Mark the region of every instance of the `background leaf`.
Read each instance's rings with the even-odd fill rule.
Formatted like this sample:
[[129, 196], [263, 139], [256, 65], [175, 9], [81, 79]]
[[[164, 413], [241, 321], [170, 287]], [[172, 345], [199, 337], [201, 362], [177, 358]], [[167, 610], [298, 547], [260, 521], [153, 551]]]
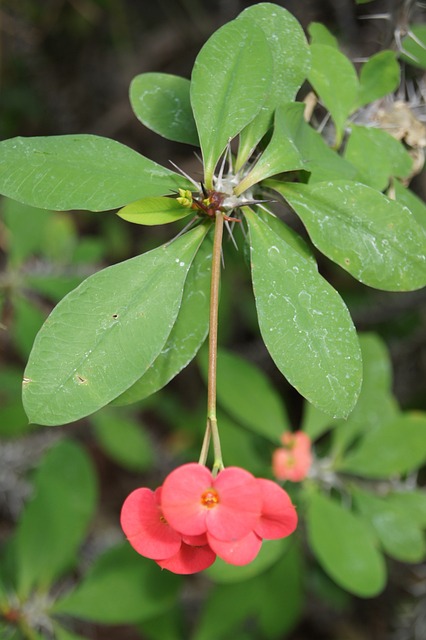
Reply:
[[278, 368], [299, 392], [324, 412], [334, 416], [344, 417], [353, 409], [361, 386], [362, 367], [359, 346], [355, 331], [347, 309], [339, 295], [319, 274], [311, 262], [305, 259], [249, 210], [245, 210], [250, 232], [253, 287], [255, 296], [260, 330], [266, 346]]
[[235, 137], [258, 113], [269, 91], [272, 74], [272, 63], [270, 51], [263, 31], [251, 20], [240, 18], [224, 25], [211, 36], [199, 53], [194, 64], [191, 81], [191, 101], [203, 154], [206, 187], [211, 188], [213, 174], [217, 163], [229, 140]]
[[32, 588], [48, 589], [52, 582], [61, 576], [63, 572], [71, 567], [93, 514], [96, 500], [96, 477], [88, 456], [80, 446], [70, 441], [62, 441], [49, 450], [38, 467], [34, 482], [34, 495], [25, 508], [18, 525], [16, 533], [16, 553], [18, 572], [18, 592], [21, 597], [27, 597]]
[[345, 158], [357, 168], [359, 181], [380, 191], [384, 190], [389, 183], [390, 178], [394, 176], [402, 178], [407, 176], [412, 172], [413, 160], [403, 144], [383, 130], [370, 127], [351, 125], [351, 132], [345, 148]]
[[380, 424], [373, 430], [367, 433], [354, 450], [350, 451], [338, 466], [338, 470], [372, 478], [384, 478], [397, 474], [404, 474], [420, 467], [426, 460], [426, 413], [408, 412], [388, 422]]
[[160, 353], [173, 327], [181, 303], [183, 287], [194, 256], [206, 231], [205, 226], [200, 226], [168, 244], [94, 274], [61, 301], [51, 314], [38, 334], [26, 368], [23, 395], [24, 406], [30, 420], [39, 424], [53, 425], [69, 422], [94, 412], [122, 393], [138, 379]]
[[274, 188], [283, 195], [302, 220], [313, 242], [317, 248], [364, 284], [381, 289], [395, 291], [413, 290], [426, 285], [426, 235], [409, 210], [375, 190], [361, 184], [337, 180], [335, 182], [317, 183], [313, 185], [274, 183]]
[[377, 549], [375, 538], [368, 524], [332, 499], [314, 491], [309, 496], [307, 515], [308, 537], [309, 543], [322, 567], [339, 585], [353, 594], [363, 597], [371, 597], [381, 592], [386, 583], [386, 570], [382, 555]]
[[346, 56], [332, 46], [315, 44], [311, 48], [311, 69], [308, 75], [308, 79], [321, 101], [330, 113], [336, 127], [336, 147], [340, 146], [346, 121], [354, 107], [359, 88], [358, 78], [354, 66]]
[[[232, 418], [252, 431], [269, 439], [275, 443], [279, 443], [281, 434], [289, 428], [289, 420], [283, 403], [278, 393], [273, 387], [265, 374], [258, 368], [250, 362], [235, 354], [219, 349], [217, 364], [217, 396], [219, 404], [227, 411]], [[205, 351], [201, 360], [204, 376], [207, 377], [207, 352]]]
[[178, 76], [164, 73], [151, 73], [138, 74], [132, 81], [130, 87], [130, 101], [134, 112], [138, 119], [147, 127], [158, 134], [170, 140], [199, 146], [198, 136], [192, 112], [190, 101], [190, 80]]
[[180, 578], [170, 572], [162, 571], [155, 563], [140, 556], [126, 543], [111, 549], [99, 557], [83, 581], [72, 591], [57, 601], [53, 608], [53, 614], [64, 614], [83, 619], [106, 624], [126, 624], [135, 623], [156, 615], [169, 608], [174, 601], [180, 584]]
[[143, 196], [156, 196], [166, 194], [179, 188], [191, 188], [191, 184], [186, 179], [148, 159], [129, 148], [113, 140], [88, 134], [27, 138], [13, 138], [0, 143], [0, 192], [23, 203], [36, 207], [58, 210], [83, 209], [98, 211], [113, 209], [135, 201]]
[[398, 88], [400, 80], [400, 67], [396, 59], [396, 54], [394, 51], [384, 50], [372, 56], [361, 68], [359, 80], [359, 91], [356, 103], [358, 107], [364, 106], [393, 92]]

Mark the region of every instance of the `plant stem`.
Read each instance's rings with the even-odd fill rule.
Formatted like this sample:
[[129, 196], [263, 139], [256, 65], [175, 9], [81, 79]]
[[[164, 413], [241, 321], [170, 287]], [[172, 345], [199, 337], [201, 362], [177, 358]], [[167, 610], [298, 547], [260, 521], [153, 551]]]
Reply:
[[221, 261], [223, 230], [224, 220], [223, 215], [220, 211], [216, 211], [212, 261], [212, 273], [211, 278], [210, 301], [209, 342], [208, 377], [207, 408], [207, 420], [206, 431], [199, 462], [205, 464], [205, 461], [210, 441], [212, 438], [214, 454], [213, 475], [216, 475], [223, 467], [221, 449], [217, 423], [216, 410], [216, 388], [217, 366], [217, 345], [218, 323], [219, 291], [220, 283]]

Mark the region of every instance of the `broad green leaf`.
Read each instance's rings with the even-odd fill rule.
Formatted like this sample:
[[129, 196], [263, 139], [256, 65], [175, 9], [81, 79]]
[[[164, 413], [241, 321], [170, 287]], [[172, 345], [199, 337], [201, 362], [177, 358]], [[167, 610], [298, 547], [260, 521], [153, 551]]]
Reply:
[[363, 379], [360, 396], [354, 409], [347, 420], [339, 422], [333, 434], [333, 452], [335, 456], [339, 455], [347, 449], [361, 434], [371, 431], [379, 425], [395, 419], [398, 414], [398, 406], [396, 400], [391, 396], [392, 366], [389, 354], [385, 345], [376, 334], [359, 334], [363, 365]]
[[84, 209], [95, 211], [110, 210], [135, 201], [144, 196], [159, 196], [180, 188], [191, 188], [191, 183], [184, 178], [148, 159], [129, 148], [113, 140], [89, 134], [10, 139], [0, 143], [0, 193], [32, 206], [57, 210]]
[[358, 174], [357, 169], [346, 160], [333, 149], [328, 146], [324, 138], [311, 126], [304, 119], [304, 111], [305, 105], [301, 103], [294, 103], [291, 108], [286, 111], [286, 125], [290, 135], [301, 155], [307, 162], [308, 179], [309, 183], [316, 182], [328, 179], [345, 178], [349, 180], [355, 180]]
[[182, 607], [178, 604], [159, 615], [142, 622], [137, 625], [142, 634], [142, 638], [145, 640], [184, 640], [185, 636], [185, 631], [184, 612]]
[[338, 424], [340, 421], [332, 418], [328, 415], [318, 409], [312, 404], [305, 401], [304, 406], [303, 417], [301, 425], [301, 430], [305, 431], [310, 437], [312, 441], [314, 441], [327, 431]]
[[405, 513], [406, 518], [413, 521], [416, 525], [422, 528], [426, 528], [426, 493], [424, 489], [412, 490], [409, 487], [406, 491], [396, 491], [387, 495], [387, 500], [389, 503], [400, 511]]
[[48, 425], [67, 423], [92, 413], [118, 396], [138, 380], [159, 355], [172, 329], [179, 310], [184, 285], [191, 263], [206, 232], [206, 227], [199, 226], [176, 240], [144, 254], [107, 268], [88, 278], [57, 305], [38, 334], [24, 374], [23, 396], [24, 406], [31, 422]]
[[355, 449], [350, 451], [338, 466], [338, 470], [371, 478], [384, 478], [398, 474], [405, 474], [418, 468], [426, 462], [426, 414], [422, 413], [408, 412], [397, 417], [391, 421], [380, 424], [373, 430], [366, 434]]
[[141, 378], [137, 381], [115, 400], [114, 405], [130, 404], [148, 397], [163, 387], [183, 369], [195, 356], [206, 337], [209, 325], [210, 293], [212, 246], [212, 238], [207, 237], [202, 243], [191, 265], [185, 282], [181, 304], [177, 318], [170, 334], [160, 353]]
[[376, 539], [369, 525], [361, 518], [352, 513], [336, 501], [315, 491], [309, 497], [307, 515], [308, 541], [319, 562], [328, 575], [342, 587], [355, 595], [362, 597], [372, 597], [381, 592], [386, 582], [386, 570], [384, 560], [376, 545]]
[[398, 203], [365, 185], [337, 180], [310, 185], [274, 182], [274, 187], [289, 203], [301, 218], [315, 246], [361, 282], [376, 288], [393, 291], [418, 289], [426, 284], [426, 235], [409, 210]]
[[292, 137], [292, 131], [287, 125], [287, 118], [288, 114], [298, 117], [303, 117], [298, 104], [290, 103], [290, 104], [279, 106], [275, 112], [274, 127], [272, 137], [268, 145], [261, 155], [259, 159], [251, 170], [234, 189], [235, 194], [239, 195], [257, 183], [279, 173], [304, 169], [309, 170], [309, 163], [303, 158]]
[[261, 207], [256, 207], [256, 213], [271, 229], [275, 233], [279, 236], [296, 251], [300, 253], [303, 257], [311, 262], [316, 268], [316, 260], [312, 253], [311, 249], [306, 243], [301, 236], [270, 211], [269, 211], [265, 205]]
[[404, 187], [398, 180], [394, 180], [388, 193], [388, 197], [391, 197], [390, 192], [393, 190], [394, 199], [401, 204], [406, 207], [411, 211], [419, 225], [426, 231], [426, 203], [422, 200], [408, 188]]
[[405, 62], [409, 63], [409, 64], [422, 69], [426, 69], [426, 24], [418, 24], [414, 25], [410, 25], [409, 28], [408, 35], [402, 39], [402, 50], [399, 57]]
[[151, 468], [154, 460], [154, 453], [151, 441], [144, 427], [135, 418], [109, 408], [104, 409], [94, 414], [91, 419], [97, 439], [103, 449], [114, 461], [128, 469], [135, 471], [145, 471]]
[[[255, 433], [263, 436], [278, 444], [282, 433], [289, 429], [289, 420], [283, 402], [267, 377], [258, 367], [241, 357], [221, 349], [219, 349], [217, 359], [217, 395], [218, 401], [222, 408], [226, 410], [232, 418]], [[207, 378], [207, 353], [203, 352], [201, 361], [204, 374]]]
[[304, 569], [301, 554], [298, 546], [293, 539], [286, 553], [264, 574], [259, 579], [261, 583], [258, 593], [258, 600], [260, 637], [269, 640], [274, 640], [285, 637], [295, 626], [302, 615], [304, 603], [304, 586], [303, 581]]
[[364, 518], [370, 522], [385, 552], [392, 557], [402, 562], [419, 562], [425, 557], [426, 545], [423, 533], [416, 523], [407, 517], [405, 512], [397, 508], [386, 498], [381, 498], [369, 492], [353, 487], [352, 492], [356, 507]]
[[321, 23], [317, 22], [311, 22], [308, 27], [308, 32], [311, 38], [311, 45], [325, 45], [330, 46], [338, 50], [339, 46], [337, 39], [329, 30], [326, 26]]
[[206, 187], [211, 188], [215, 167], [229, 140], [235, 137], [259, 112], [269, 91], [272, 74], [272, 60], [268, 44], [263, 31], [252, 20], [240, 18], [224, 25], [211, 36], [197, 56], [192, 73], [191, 86], [191, 102], [199, 136], [203, 155]]
[[127, 221], [130, 222], [143, 225], [154, 225], [170, 223], [174, 222], [195, 213], [191, 209], [183, 206], [175, 198], [159, 197], [144, 198], [128, 205], [118, 211], [117, 215]]
[[13, 305], [13, 322], [10, 329], [10, 334], [13, 338], [17, 350], [22, 356], [26, 360], [30, 352], [35, 337], [46, 317], [46, 312], [41, 310], [35, 303], [20, 295], [13, 295], [12, 299]]
[[312, 64], [308, 79], [321, 101], [330, 113], [336, 128], [336, 147], [340, 146], [342, 139], [346, 121], [354, 107], [359, 88], [358, 78], [354, 67], [348, 58], [334, 47], [326, 45], [315, 44], [311, 46]]
[[384, 50], [372, 56], [361, 68], [359, 80], [359, 91], [355, 106], [360, 107], [379, 99], [395, 91], [399, 85], [400, 79], [400, 68], [396, 58], [396, 53], [389, 50]]
[[346, 417], [354, 407], [361, 387], [362, 366], [358, 340], [348, 310], [339, 295], [318, 273], [314, 265], [276, 234], [250, 210], [246, 209], [245, 214], [249, 225], [250, 237], [253, 286], [256, 302], [260, 330], [266, 346], [277, 366], [290, 383], [304, 396], [324, 412], [336, 417]]
[[275, 564], [278, 560], [287, 550], [289, 543], [289, 538], [277, 540], [265, 540], [257, 557], [249, 564], [242, 566], [231, 565], [218, 558], [215, 562], [205, 573], [213, 582], [220, 584], [234, 583], [247, 580], [259, 575]]
[[27, 432], [30, 428], [28, 421], [22, 406], [21, 394], [22, 378], [22, 369], [11, 365], [0, 367], [0, 438], [17, 437]]
[[64, 440], [51, 448], [42, 460], [36, 472], [33, 497], [24, 509], [16, 531], [16, 554], [18, 566], [18, 592], [21, 597], [27, 597], [32, 588], [40, 588], [46, 590], [75, 561], [76, 553], [86, 533], [87, 528], [94, 511], [96, 499], [96, 477], [89, 458], [83, 449], [75, 443]]
[[130, 87], [130, 101], [134, 112], [138, 119], [148, 128], [167, 139], [192, 145], [199, 146], [198, 137], [190, 102], [190, 81], [186, 78], [164, 73], [151, 73], [138, 74], [132, 81]]
[[272, 82], [266, 100], [261, 109], [252, 122], [245, 127], [241, 133], [236, 168], [240, 168], [248, 158], [255, 147], [272, 124], [273, 112], [278, 105], [294, 100], [296, 94], [306, 77], [310, 67], [310, 51], [301, 25], [290, 12], [283, 8], [271, 3], [259, 3], [246, 9], [240, 14], [241, 18], [252, 20], [265, 34], [272, 56]]
[[48, 226], [52, 220], [53, 213], [45, 210], [32, 207], [4, 197], [1, 202], [2, 206], [2, 217], [10, 234], [9, 239], [6, 235], [8, 260], [13, 265], [19, 265], [29, 257], [40, 252], [43, 245], [46, 232]]
[[52, 610], [54, 614], [63, 614], [105, 624], [128, 624], [135, 623], [156, 615], [168, 609], [174, 601], [180, 584], [180, 578], [170, 572], [162, 571], [154, 562], [140, 556], [127, 543], [110, 549], [96, 561], [83, 581], [78, 584], [76, 588], [57, 601]]
[[389, 183], [390, 178], [394, 176], [402, 178], [407, 176], [412, 172], [413, 160], [401, 142], [392, 137], [388, 132], [379, 129], [361, 126], [351, 125], [351, 132], [345, 148], [345, 158], [358, 169], [358, 180], [364, 184], [380, 191], [384, 190]]

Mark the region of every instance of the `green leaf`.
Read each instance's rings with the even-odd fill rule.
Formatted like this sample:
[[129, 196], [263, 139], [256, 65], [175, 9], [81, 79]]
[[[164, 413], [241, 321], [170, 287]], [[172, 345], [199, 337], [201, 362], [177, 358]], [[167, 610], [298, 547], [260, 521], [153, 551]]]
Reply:
[[263, 220], [270, 228], [275, 233], [280, 237], [295, 250], [301, 254], [304, 258], [308, 260], [316, 267], [317, 265], [315, 258], [312, 253], [310, 246], [308, 246], [301, 236], [264, 206], [262, 208], [258, 207], [255, 209], [257, 216]]
[[190, 101], [190, 80], [178, 76], [164, 73], [151, 73], [138, 74], [132, 81], [130, 87], [130, 101], [136, 117], [148, 128], [167, 139], [192, 145], [199, 146], [198, 136], [192, 112]]
[[266, 100], [261, 109], [252, 122], [243, 129], [240, 136], [240, 142], [236, 164], [237, 169], [241, 167], [248, 158], [255, 147], [272, 124], [273, 112], [278, 105], [294, 100], [296, 94], [306, 77], [310, 67], [310, 51], [301, 25], [291, 13], [283, 8], [271, 3], [259, 3], [246, 9], [240, 14], [240, 18], [249, 19], [262, 29], [266, 37], [272, 57], [272, 82]]
[[265, 468], [270, 468], [270, 460], [272, 448], [265, 446], [265, 442], [253, 433], [247, 431], [247, 429], [231, 420], [228, 415], [219, 409], [217, 417], [220, 430], [220, 435], [222, 451], [226, 452], [226, 464], [243, 468], [249, 470], [254, 476], [261, 476], [265, 475]]
[[274, 182], [274, 187], [289, 203], [301, 218], [315, 246], [361, 282], [370, 286], [391, 291], [419, 289], [426, 284], [426, 235], [409, 210], [375, 190], [361, 184], [337, 180], [310, 185], [280, 183]]
[[376, 545], [376, 540], [369, 525], [334, 500], [315, 491], [310, 493], [307, 514], [308, 540], [319, 562], [328, 575], [346, 590], [360, 597], [372, 597], [381, 592], [385, 585], [386, 579], [386, 570], [384, 560]]
[[2, 201], [2, 217], [11, 235], [10, 240], [7, 245], [8, 255], [8, 261], [14, 265], [19, 265], [31, 256], [40, 252], [42, 247], [47, 229], [52, 220], [53, 213], [48, 211], [31, 207], [10, 199], [4, 198]]
[[212, 35], [198, 54], [193, 69], [191, 83], [191, 102], [200, 140], [204, 163], [206, 187], [211, 188], [215, 167], [229, 140], [235, 137], [256, 115], [260, 110], [268, 93], [272, 76], [272, 59], [264, 33], [252, 20], [240, 18], [226, 24]]
[[151, 395], [162, 388], [192, 361], [206, 337], [209, 325], [211, 266], [212, 250], [212, 240], [211, 235], [203, 241], [191, 265], [185, 282], [181, 304], [177, 318], [170, 334], [160, 353], [141, 378], [114, 400], [114, 404], [123, 405], [139, 401]]
[[391, 421], [380, 424], [373, 430], [367, 433], [355, 449], [350, 451], [338, 466], [338, 470], [371, 478], [384, 478], [398, 474], [405, 474], [418, 468], [426, 462], [426, 414], [422, 413], [408, 412]]
[[87, 640], [86, 636], [82, 636], [66, 629], [58, 624], [54, 623], [55, 637], [56, 640]]
[[363, 365], [363, 379], [360, 396], [354, 409], [347, 420], [335, 423], [336, 428], [333, 434], [333, 452], [335, 456], [340, 455], [353, 443], [356, 438], [383, 423], [394, 420], [398, 414], [398, 404], [391, 394], [392, 374], [392, 365], [386, 346], [376, 334], [359, 334]]
[[312, 404], [308, 402], [304, 403], [303, 419], [301, 425], [301, 430], [306, 432], [310, 437], [313, 442], [327, 431], [338, 424], [339, 424], [339, 420], [333, 419], [328, 415], [318, 409]]
[[16, 437], [26, 433], [29, 429], [28, 421], [22, 406], [21, 396], [22, 376], [22, 369], [10, 365], [0, 368], [0, 438]]
[[191, 263], [206, 232], [206, 227], [199, 226], [176, 240], [142, 255], [107, 268], [91, 276], [57, 305], [38, 334], [26, 368], [23, 389], [24, 406], [30, 421], [47, 425], [67, 423], [92, 413], [118, 396], [138, 380], [159, 355], [172, 329], [180, 307], [184, 285]]
[[117, 412], [110, 408], [104, 409], [94, 414], [91, 419], [97, 439], [104, 451], [114, 460], [126, 468], [135, 471], [145, 471], [151, 468], [154, 458], [153, 447], [147, 433], [137, 420], [127, 415], [123, 415], [123, 411]]
[[[289, 420], [284, 406], [278, 393], [273, 387], [266, 375], [257, 367], [241, 357], [221, 349], [219, 349], [217, 359], [217, 395], [218, 401], [222, 408], [226, 410], [232, 418], [255, 433], [265, 437], [276, 443], [280, 443], [280, 435], [289, 428]], [[207, 377], [207, 355], [205, 351], [201, 360], [202, 367], [205, 377]]]
[[339, 295], [318, 273], [315, 267], [274, 232], [248, 208], [245, 213], [249, 225], [250, 235], [253, 285], [260, 329], [265, 344], [278, 368], [299, 392], [324, 412], [337, 417], [345, 417], [354, 408], [361, 385], [362, 368], [359, 344], [348, 310]]
[[363, 517], [370, 522], [385, 552], [392, 557], [402, 562], [419, 562], [425, 557], [426, 545], [422, 531], [411, 519], [407, 518], [405, 512], [399, 509], [386, 498], [382, 498], [353, 486], [352, 492], [356, 506]]
[[358, 78], [354, 67], [348, 58], [334, 47], [326, 45], [315, 44], [311, 46], [312, 64], [308, 79], [324, 106], [328, 109], [336, 127], [336, 147], [340, 147], [344, 131], [346, 121], [354, 107], [359, 88]]
[[308, 32], [311, 38], [311, 45], [325, 45], [330, 46], [338, 50], [339, 46], [337, 39], [329, 30], [326, 26], [321, 23], [317, 22], [311, 22], [308, 27]]
[[400, 68], [396, 58], [396, 53], [389, 50], [384, 50], [374, 55], [362, 66], [359, 79], [359, 91], [356, 103], [357, 108], [368, 104], [385, 96], [394, 91], [398, 88], [400, 81]]
[[35, 337], [46, 317], [46, 312], [42, 311], [33, 301], [30, 301], [26, 298], [19, 295], [12, 296], [13, 306], [13, 323], [11, 327], [10, 333], [17, 349], [24, 359], [27, 358], [32, 346]]
[[179, 577], [167, 571], [163, 572], [154, 562], [141, 557], [126, 543], [111, 549], [105, 553], [96, 561], [83, 581], [72, 591], [57, 601], [52, 610], [54, 614], [64, 614], [90, 621], [106, 624], [131, 624], [159, 614], [169, 608], [175, 600], [180, 583]]
[[426, 24], [418, 24], [414, 25], [409, 25], [408, 30], [408, 35], [402, 39], [402, 49], [400, 55], [401, 60], [411, 65], [422, 69], [426, 69]]
[[426, 528], [426, 493], [424, 489], [412, 490], [409, 489], [404, 491], [396, 491], [387, 495], [387, 500], [392, 506], [405, 513], [405, 517], [413, 522], [418, 526], [422, 528]]
[[277, 540], [265, 540], [257, 557], [249, 564], [242, 566], [231, 565], [218, 558], [212, 566], [204, 574], [214, 582], [220, 584], [234, 583], [247, 580], [259, 575], [274, 565], [285, 552], [289, 545], [289, 538]]
[[170, 223], [174, 222], [195, 213], [191, 209], [183, 206], [174, 198], [161, 197], [144, 198], [128, 205], [118, 211], [116, 215], [129, 222], [144, 225], [154, 225]]
[[388, 193], [388, 196], [391, 197], [390, 193], [393, 189], [394, 194], [394, 199], [401, 204], [409, 209], [412, 213], [419, 225], [426, 231], [426, 204], [408, 188], [404, 187], [398, 180], [394, 180], [391, 188]]
[[344, 178], [351, 180], [356, 179], [358, 174], [357, 169], [334, 150], [329, 147], [323, 137], [311, 126], [304, 119], [304, 111], [305, 105], [301, 103], [294, 103], [291, 109], [288, 109], [286, 115], [286, 125], [289, 131], [290, 135], [301, 155], [305, 159], [307, 163], [306, 169], [309, 173], [309, 183], [317, 182], [323, 180], [329, 179]]
[[402, 144], [385, 131], [369, 127], [351, 125], [351, 132], [345, 150], [345, 158], [357, 168], [359, 181], [371, 187], [380, 191], [384, 190], [389, 183], [390, 178], [394, 176], [402, 178], [407, 176], [411, 173], [413, 165], [413, 159]]
[[309, 170], [309, 166], [303, 158], [292, 137], [292, 131], [287, 125], [287, 118], [288, 114], [298, 117], [303, 117], [298, 104], [291, 103], [277, 107], [275, 114], [274, 127], [272, 137], [268, 145], [261, 155], [259, 159], [251, 170], [234, 189], [235, 194], [239, 195], [260, 181], [279, 173], [303, 169]]
[[96, 477], [89, 458], [81, 447], [70, 441], [63, 441], [50, 449], [41, 461], [35, 476], [33, 497], [26, 506], [19, 522], [16, 533], [16, 552], [18, 567], [18, 592], [21, 597], [27, 597], [32, 588], [40, 588], [45, 590], [70, 567], [75, 560], [76, 553], [85, 535], [89, 522], [93, 515], [96, 501]]
[[13, 138], [0, 143], [0, 192], [23, 203], [37, 207], [59, 210], [82, 209], [97, 211], [113, 209], [135, 201], [144, 196], [159, 196], [180, 188], [191, 188], [191, 183], [184, 178], [148, 159], [129, 148], [113, 140], [88, 134], [27, 138]]

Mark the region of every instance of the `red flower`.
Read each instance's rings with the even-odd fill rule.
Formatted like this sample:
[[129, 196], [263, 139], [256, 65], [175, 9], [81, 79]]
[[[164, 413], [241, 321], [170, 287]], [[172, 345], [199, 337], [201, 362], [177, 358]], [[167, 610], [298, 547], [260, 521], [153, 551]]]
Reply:
[[273, 453], [272, 464], [274, 475], [279, 480], [289, 480], [297, 483], [306, 477], [312, 462], [311, 441], [308, 435], [300, 430], [296, 432], [286, 432], [280, 437], [285, 447], [276, 449]]
[[197, 535], [205, 532], [221, 541], [233, 541], [243, 537], [253, 530], [260, 517], [262, 505], [261, 492], [256, 480], [248, 471], [235, 467], [229, 467], [220, 472], [215, 479], [207, 468], [197, 463], [189, 463], [178, 468], [171, 472], [163, 483], [161, 502], [164, 515], [172, 527], [184, 534]]
[[277, 539], [292, 534], [297, 524], [297, 514], [286, 492], [274, 482], [264, 479], [257, 479], [243, 469], [232, 467], [222, 470], [216, 477], [203, 465], [191, 463], [177, 468], [168, 475], [162, 487], [154, 492], [147, 488], [138, 489], [131, 493], [123, 504], [121, 516], [121, 525], [132, 546], [141, 554], [156, 561], [159, 566], [176, 573], [187, 574], [201, 571], [213, 563], [217, 555], [227, 562], [236, 565], [246, 565], [257, 556], [262, 544], [262, 539]]

